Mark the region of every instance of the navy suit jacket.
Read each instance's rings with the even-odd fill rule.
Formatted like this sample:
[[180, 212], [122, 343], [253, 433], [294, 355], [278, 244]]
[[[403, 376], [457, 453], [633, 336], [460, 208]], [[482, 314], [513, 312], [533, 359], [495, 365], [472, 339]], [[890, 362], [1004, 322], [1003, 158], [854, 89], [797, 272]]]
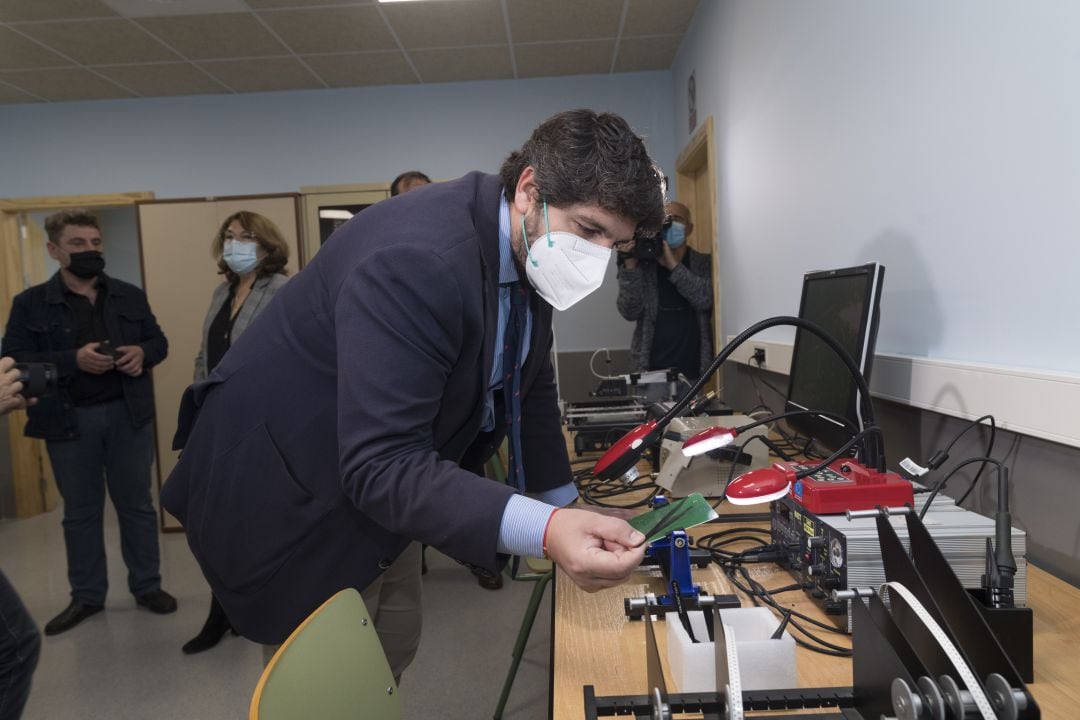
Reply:
[[[500, 563], [496, 548], [503, 510], [513, 490], [460, 468], [458, 461], [481, 441], [492, 448], [497, 438], [478, 438], [492, 361], [498, 306], [500, 180], [495, 176], [473, 173], [454, 181], [430, 185], [367, 208], [335, 233], [306, 268], [280, 290], [206, 380], [189, 387], [182, 400], [176, 442], [182, 454], [161, 495], [164, 506], [184, 523], [191, 548], [235, 628], [247, 637], [263, 643], [280, 642], [318, 605], [343, 587], [365, 588], [415, 539], [465, 562], [495, 571]], [[551, 306], [531, 292], [534, 330], [523, 376], [523, 462], [530, 491], [550, 489], [570, 481], [569, 462], [561, 429], [551, 361]]]

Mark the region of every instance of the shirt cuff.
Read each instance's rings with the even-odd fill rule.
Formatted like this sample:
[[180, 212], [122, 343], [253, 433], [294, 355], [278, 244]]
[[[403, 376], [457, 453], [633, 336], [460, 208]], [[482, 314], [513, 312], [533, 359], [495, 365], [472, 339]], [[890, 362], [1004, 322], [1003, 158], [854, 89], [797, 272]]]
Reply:
[[557, 507], [564, 507], [569, 505], [578, 499], [579, 495], [577, 487], [572, 481], [562, 486], [556, 488], [533, 494], [533, 498]]
[[497, 551], [506, 554], [538, 558], [543, 557], [543, 536], [549, 517], [557, 508], [546, 503], [518, 494], [509, 497], [502, 516]]

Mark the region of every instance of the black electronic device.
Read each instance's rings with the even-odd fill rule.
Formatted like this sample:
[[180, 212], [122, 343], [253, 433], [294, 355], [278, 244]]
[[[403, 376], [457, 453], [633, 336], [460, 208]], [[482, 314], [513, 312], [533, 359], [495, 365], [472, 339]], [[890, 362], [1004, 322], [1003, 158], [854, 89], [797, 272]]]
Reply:
[[107, 340], [100, 341], [95, 349], [96, 353], [110, 357], [117, 361], [123, 354], [116, 348], [112, 346], [111, 341]]
[[46, 398], [56, 395], [58, 378], [56, 365], [49, 363], [17, 363], [13, 367], [20, 372], [17, 381], [24, 385], [19, 394], [28, 399], [37, 398]]
[[[851, 626], [850, 604], [832, 596], [833, 591], [862, 587], [878, 587], [885, 579], [885, 569], [879, 550], [879, 539], [875, 522], [865, 517], [855, 517], [860, 511], [849, 514], [815, 514], [789, 495], [771, 505], [771, 542], [784, 548], [784, 558], [779, 562], [790, 571], [813, 599], [821, 605], [826, 613], [837, 617], [838, 624]], [[996, 520], [963, 509], [947, 498], [937, 497], [926, 515], [927, 529], [942, 546], [942, 552], [956, 576], [972, 595], [982, 595], [986, 562], [983, 554], [986, 540], [1000, 536]], [[1019, 528], [1006, 528], [1008, 544], [1016, 549], [1017, 557], [1013, 561], [1016, 572], [1009, 590], [1017, 605], [1024, 606], [1027, 601], [1026, 533]], [[906, 527], [901, 518], [894, 518], [893, 523], [900, 536], [907, 542]]]
[[[878, 327], [880, 300], [885, 267], [878, 263], [869, 263], [861, 266], [808, 273], [804, 276], [799, 317], [817, 324], [837, 340], [855, 361], [862, 375], [869, 381]], [[857, 385], [836, 354], [818, 337], [799, 328], [796, 333], [791, 364], [785, 410], [818, 410], [845, 416], [857, 427], [862, 428], [864, 420]], [[823, 415], [812, 414], [793, 417], [788, 421], [793, 430], [814, 439], [823, 450], [834, 450], [850, 438], [850, 432], [840, 423]]]
[[671, 227], [672, 221], [669, 217], [664, 223], [661, 230], [653, 235], [638, 237], [635, 243], [633, 253], [634, 257], [640, 260], [655, 260], [663, 255], [664, 234]]
[[624, 396], [612, 396], [583, 402], [567, 403], [564, 419], [568, 430], [573, 436], [576, 456], [580, 456], [586, 453], [601, 452], [609, 448], [612, 443], [644, 418], [646, 414], [645, 406], [636, 398]]
[[623, 397], [627, 396], [627, 389], [628, 383], [626, 379], [621, 376], [616, 378], [608, 378], [601, 380], [596, 389], [590, 393], [591, 396], [600, 398]]

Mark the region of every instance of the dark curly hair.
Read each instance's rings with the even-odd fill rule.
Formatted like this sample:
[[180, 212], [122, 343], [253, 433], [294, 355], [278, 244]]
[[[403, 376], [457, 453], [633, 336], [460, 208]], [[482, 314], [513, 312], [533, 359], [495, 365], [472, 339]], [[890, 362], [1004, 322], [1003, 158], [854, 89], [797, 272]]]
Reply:
[[648, 155], [643, 141], [620, 116], [610, 113], [597, 113], [585, 108], [560, 113], [543, 122], [519, 151], [513, 152], [502, 165], [500, 175], [507, 198], [513, 198], [520, 176], [526, 167], [533, 166], [542, 200], [558, 207], [579, 203], [594, 203], [637, 224], [638, 232], [654, 232], [660, 229], [665, 215], [661, 173]]
[[49, 241], [56, 244], [63, 233], [64, 228], [68, 226], [87, 227], [92, 227], [100, 231], [101, 230], [98, 218], [92, 213], [86, 210], [77, 209], [56, 212], [46, 218], [44, 224]]

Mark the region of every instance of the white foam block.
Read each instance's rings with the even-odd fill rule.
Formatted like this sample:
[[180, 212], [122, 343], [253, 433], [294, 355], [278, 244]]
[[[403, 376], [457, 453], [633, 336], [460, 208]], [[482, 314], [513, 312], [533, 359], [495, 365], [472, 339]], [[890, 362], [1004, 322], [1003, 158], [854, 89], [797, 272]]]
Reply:
[[[745, 690], [786, 689], [797, 687], [794, 639], [786, 632], [779, 640], [770, 639], [781, 621], [768, 609], [760, 607], [720, 610], [721, 619], [735, 640], [740, 670], [741, 686]], [[665, 616], [669, 665], [672, 677], [679, 692], [716, 692], [715, 647], [713, 642], [692, 643], [676, 614], [670, 613]], [[703, 612], [690, 612], [689, 616], [694, 635], [701, 640], [708, 638]]]

